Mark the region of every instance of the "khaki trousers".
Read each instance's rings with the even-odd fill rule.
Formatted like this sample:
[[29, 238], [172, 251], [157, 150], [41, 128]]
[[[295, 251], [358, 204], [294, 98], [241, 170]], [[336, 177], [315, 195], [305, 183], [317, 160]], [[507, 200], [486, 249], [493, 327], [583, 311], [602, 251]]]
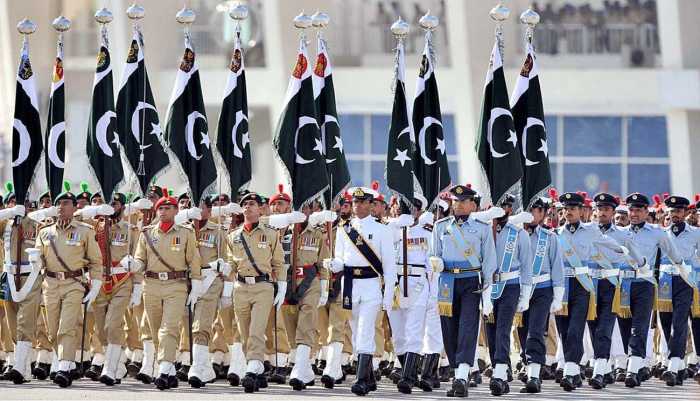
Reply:
[[318, 304], [320, 296], [320, 284], [318, 279], [314, 279], [302, 298], [297, 305], [282, 305], [282, 314], [284, 317], [284, 323], [290, 344], [291, 348], [295, 348], [299, 344], [306, 345], [313, 349], [318, 342]]
[[44, 303], [46, 307], [48, 336], [49, 340], [52, 344], [59, 360], [73, 361], [76, 356], [76, 351], [79, 346], [82, 325], [83, 311], [82, 300], [85, 294], [84, 287], [78, 282], [72, 279], [61, 280], [47, 277], [43, 283], [43, 293]]
[[158, 362], [174, 362], [178, 345], [179, 325], [188, 294], [187, 289], [187, 284], [185, 280], [172, 280], [162, 281], [157, 279], [145, 278], [143, 291], [144, 295], [145, 317], [153, 334], [152, 338], [158, 351]]
[[247, 361], [254, 360], [263, 361], [265, 350], [265, 331], [269, 316], [272, 309], [273, 297], [273, 287], [271, 283], [263, 282], [248, 285], [236, 281], [234, 292], [234, 306], [238, 329], [242, 339], [243, 348]]
[[125, 344], [124, 317], [131, 298], [131, 294], [133, 289], [133, 278], [129, 278], [117, 287], [113, 289], [111, 294], [107, 295], [101, 290], [92, 306], [93, 314], [95, 321], [95, 336], [99, 344], [104, 348], [109, 344], [124, 346]]
[[141, 339], [139, 323], [144, 313], [143, 300], [139, 305], [132, 308], [127, 308], [124, 317], [124, 329], [126, 333], [126, 345], [131, 350], [142, 350], [143, 346]]
[[[34, 342], [36, 336], [37, 318], [41, 301], [41, 286], [43, 278], [38, 276], [26, 298], [18, 303], [7, 301], [4, 302], [5, 312], [9, 334], [15, 342], [19, 341]], [[26, 281], [26, 277], [21, 277], [21, 285], [24, 286]], [[8, 277], [8, 279], [14, 279], [14, 277]]]
[[[203, 296], [196, 303], [192, 322], [193, 344], [204, 345], [208, 345], [213, 337], [213, 329], [214, 321], [216, 317], [219, 303], [223, 289], [223, 280], [216, 278]], [[180, 343], [179, 348], [181, 352], [189, 352], [189, 331], [187, 325], [189, 324], [187, 311], [186, 310], [181, 322]]]
[[36, 348], [40, 350], [52, 351], [52, 346], [48, 338], [47, 317], [46, 308], [43, 304], [43, 296], [42, 298], [42, 304], [40, 304], [36, 321], [36, 332], [35, 336], [36, 340]]
[[[277, 352], [287, 354], [289, 353], [291, 349], [287, 332], [284, 322], [284, 318], [282, 310], [277, 311], [275, 308], [271, 308], [268, 318], [265, 333], [266, 333], [265, 354], [271, 355], [275, 353], [275, 331], [277, 336]], [[276, 312], [277, 326], [277, 331], [274, 330], [275, 324], [275, 314]]]

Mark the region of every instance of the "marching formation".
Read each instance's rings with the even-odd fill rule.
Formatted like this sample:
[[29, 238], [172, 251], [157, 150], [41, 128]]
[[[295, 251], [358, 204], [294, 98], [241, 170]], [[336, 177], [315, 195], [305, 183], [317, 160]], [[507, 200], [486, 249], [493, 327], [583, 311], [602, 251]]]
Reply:
[[[390, 380], [403, 395], [447, 388], [447, 397], [467, 397], [469, 389], [487, 381], [492, 396], [508, 394], [517, 381], [520, 393], [541, 393], [543, 380], [555, 380], [568, 393], [586, 384], [598, 391], [619, 382], [632, 389], [656, 377], [672, 387], [700, 378], [700, 260], [699, 195], [692, 201], [681, 196], [633, 193], [622, 199], [609, 193], [557, 192], [552, 188], [538, 68], [531, 40], [540, 16], [528, 9], [520, 18], [527, 25], [526, 58], [510, 99], [504, 82], [502, 29], [510, 11], [500, 3], [489, 15], [498, 24], [484, 89], [483, 112], [476, 150], [486, 191], [452, 182], [445, 150], [432, 35], [440, 21], [428, 13], [418, 21], [426, 36], [412, 108], [406, 95], [404, 44], [410, 25], [399, 18], [390, 28], [397, 41], [394, 70], [392, 119], [388, 134], [386, 168], [387, 195], [377, 184], [352, 187], [338, 122], [330, 58], [322, 31], [330, 23], [327, 14], [297, 15], [293, 24], [301, 31], [299, 49], [272, 144], [291, 186], [280, 185], [270, 197], [246, 189], [252, 177], [245, 72], [240, 30], [249, 10], [241, 4], [229, 10], [237, 29], [215, 142], [212, 148], [190, 27], [197, 17], [185, 6], [175, 17], [184, 28], [184, 49], [162, 131], [146, 70], [140, 26], [145, 10], [136, 4], [127, 9], [134, 31], [115, 105], [107, 28], [113, 16], [105, 7], [94, 16], [101, 28], [86, 146], [88, 170], [99, 186], [93, 193], [85, 183], [76, 194], [64, 179], [66, 139], [64, 115], [63, 37], [71, 22], [62, 16], [53, 21], [58, 37], [46, 135], [43, 139], [27, 39], [37, 28], [29, 19], [17, 25], [24, 39], [17, 79], [12, 159], [13, 177], [0, 201], [0, 254], [4, 267], [0, 283], [0, 379], [17, 384], [48, 380], [65, 389], [77, 380], [94, 380], [113, 387], [128, 376], [160, 390], [176, 389], [183, 382], [196, 389], [222, 379], [248, 393], [262, 391], [272, 383], [303, 391], [313, 385], [331, 390], [345, 381], [358, 397], [373, 393], [381, 380]], [[178, 195], [156, 183], [167, 167], [179, 172]], [[311, 69], [305, 31], [317, 28], [317, 63]], [[46, 183], [34, 176], [43, 160]]]

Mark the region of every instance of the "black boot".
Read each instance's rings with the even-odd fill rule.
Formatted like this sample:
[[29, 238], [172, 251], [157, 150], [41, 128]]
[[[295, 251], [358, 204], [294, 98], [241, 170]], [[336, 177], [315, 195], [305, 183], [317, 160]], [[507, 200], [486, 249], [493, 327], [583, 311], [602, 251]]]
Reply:
[[470, 372], [469, 380], [468, 385], [469, 383], [469, 387], [473, 387], [474, 388], [478, 386], [478, 385], [482, 383], [482, 377], [480, 371], [476, 371]]
[[402, 370], [405, 363], [406, 354], [402, 354], [397, 356], [401, 365], [401, 367], [397, 367], [395, 366], [392, 371], [389, 375], [388, 377], [394, 384], [398, 384], [398, 381], [401, 379], [402, 375]]
[[594, 389], [600, 390], [606, 387], [605, 379], [603, 375], [598, 374], [589, 379], [589, 385]]
[[417, 368], [419, 360], [419, 355], [415, 353], [409, 352], [405, 354], [405, 365], [403, 365], [402, 377], [397, 384], [398, 391], [404, 394], [411, 394], [413, 386], [414, 386], [417, 380]]
[[554, 379], [554, 375], [550, 366], [546, 365], [542, 365], [540, 371], [540, 382], [543, 380], [552, 380]]
[[170, 382], [169, 377], [168, 375], [164, 373], [165, 374], [161, 374], [155, 379], [154, 383], [157, 389], [162, 391], [170, 388]]
[[50, 364], [43, 363], [39, 363], [35, 365], [35, 366], [32, 370], [32, 375], [38, 380], [46, 380], [49, 375], [50, 369]]
[[60, 386], [58, 387], [64, 388], [68, 387], [72, 384], [72, 380], [73, 381], [71, 377], [70, 372], [64, 371], [58, 371], [54, 379], [54, 383], [58, 385]]
[[466, 398], [468, 395], [468, 386], [467, 382], [463, 379], [454, 379], [452, 383], [452, 388], [448, 390], [446, 395], [449, 397], [455, 397]]
[[449, 366], [443, 366], [438, 368], [438, 373], [440, 382], [449, 382], [451, 378], [452, 376], [453, 378], [453, 372], [452, 368], [448, 365]]
[[529, 378], [525, 385], [525, 387], [521, 389], [520, 393], [540, 393], [541, 391], [541, 379], [537, 378], [532, 377], [534, 378]]
[[647, 368], [646, 366], [640, 369], [638, 373], [638, 378], [640, 382], [648, 381], [651, 377], [651, 371], [648, 366]]
[[498, 396], [509, 393], [509, 386], [507, 381], [502, 379], [496, 378], [491, 378], [489, 385], [490, 390], [492, 395]]
[[633, 388], [640, 385], [641, 384], [639, 380], [638, 375], [637, 373], [627, 372], [625, 379], [625, 386], [629, 388]]
[[421, 378], [418, 385], [424, 392], [429, 392], [440, 387], [440, 381], [438, 377], [438, 367], [440, 355], [438, 352], [433, 354], [429, 354], [424, 357], [424, 360]]
[[370, 376], [373, 375], [372, 368], [372, 354], [359, 354], [358, 357], [356, 381], [351, 388], [352, 393], [361, 396], [368, 394], [370, 390], [369, 385]]
[[576, 382], [575, 381], [575, 377], [572, 375], [566, 375], [568, 376], [564, 376], [561, 380], [560, 385], [565, 391], [570, 392], [577, 388]]
[[8, 379], [17, 385], [25, 383], [29, 381], [30, 380], [25, 379], [21, 373], [19, 371], [12, 369], [7, 375]]
[[253, 373], [248, 372], [241, 381], [241, 385], [244, 387], [244, 392], [248, 393], [252, 393], [259, 390], [258, 381], [257, 377], [260, 376]]
[[[271, 371], [270, 370], [269, 380], [270, 382], [278, 384], [285, 384], [286, 382], [286, 368], [282, 367], [273, 367]], [[265, 388], [263, 387], [261, 386], [261, 388]]]
[[228, 373], [226, 377], [226, 378], [231, 386], [235, 386], [233, 387], [239, 386], [240, 382], [240, 379], [238, 375], [234, 373]]
[[94, 365], [93, 363], [87, 371], [85, 371], [84, 376], [92, 380], [93, 381], [99, 381], [103, 367], [104, 366], [98, 365]]
[[615, 382], [625, 382], [626, 376], [626, 370], [622, 368], [617, 368], [614, 370], [614, 374]]
[[563, 379], [564, 373], [563, 375], [564, 371], [563, 368], [557, 368], [554, 374], [554, 376], [555, 382], [560, 384], [562, 379]]
[[126, 365], [127, 369], [128, 376], [135, 378], [138, 374], [142, 367], [142, 363], [140, 362], [131, 361], [130, 363]]
[[661, 375], [661, 379], [665, 382], [667, 386], [674, 386], [677, 384], [677, 380], [679, 375], [677, 373], [667, 370]]

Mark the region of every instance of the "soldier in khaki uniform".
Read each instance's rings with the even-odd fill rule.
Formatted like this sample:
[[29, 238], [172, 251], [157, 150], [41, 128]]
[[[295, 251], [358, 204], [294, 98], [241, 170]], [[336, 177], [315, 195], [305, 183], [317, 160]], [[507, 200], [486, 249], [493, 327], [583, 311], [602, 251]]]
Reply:
[[139, 233], [137, 229], [122, 218], [123, 208], [126, 203], [126, 195], [114, 192], [111, 203], [115, 213], [111, 216], [100, 219], [96, 227], [97, 234], [96, 238], [102, 252], [104, 271], [102, 288], [93, 306], [93, 313], [95, 321], [95, 333], [94, 338], [99, 342], [100, 348], [105, 349], [104, 358], [104, 364], [102, 369], [95, 369], [95, 364], [89, 370], [99, 377], [99, 381], [109, 386], [119, 383], [123, 373], [118, 374], [122, 349], [125, 343], [124, 318], [127, 308], [141, 303], [142, 286], [143, 276], [129, 264], [127, 256], [133, 254]]
[[[72, 382], [70, 372], [74, 365], [73, 361], [78, 343], [81, 318], [84, 314], [81, 306], [88, 308], [95, 299], [101, 286], [102, 271], [100, 251], [95, 238], [95, 232], [91, 226], [74, 220], [73, 215], [76, 209], [76, 198], [71, 192], [63, 192], [55, 199], [55, 205], [59, 209], [56, 222], [40, 230], [37, 236], [36, 245], [37, 251], [28, 251], [30, 263], [38, 267], [43, 266], [46, 276], [43, 283], [43, 295], [46, 308], [48, 335], [58, 359], [58, 371], [54, 379], [55, 383], [62, 387], [70, 386]], [[83, 282], [83, 273], [85, 269], [91, 279], [89, 292], [85, 295], [86, 286]]]
[[[290, 376], [290, 385], [297, 391], [306, 388], [307, 384], [313, 383], [314, 373], [310, 363], [311, 349], [318, 341], [318, 308], [326, 304], [328, 297], [328, 283], [329, 273], [327, 269], [323, 268], [323, 260], [329, 257], [330, 253], [326, 235], [322, 229], [310, 222], [305, 222], [292, 226], [291, 270], [288, 275], [288, 284], [285, 304], [283, 308], [283, 314], [288, 335], [292, 340], [292, 346], [296, 348], [295, 364]], [[311, 207], [307, 205], [302, 208], [302, 212], [308, 217], [311, 213]]]
[[[254, 392], [261, 386], [266, 386], [263, 363], [265, 348], [265, 329], [272, 306], [281, 305], [286, 289], [286, 270], [284, 266], [283, 253], [278, 231], [270, 228], [259, 223], [262, 200], [259, 194], [250, 192], [241, 198], [241, 204], [243, 208], [244, 224], [227, 236], [227, 259], [237, 280], [234, 285], [233, 302], [239, 331], [242, 338], [244, 351], [248, 362], [245, 376], [242, 381], [245, 392]], [[275, 277], [278, 291], [275, 295], [271, 277]]]
[[[175, 224], [174, 219], [177, 212], [177, 200], [167, 195], [167, 190], [163, 189], [164, 196], [156, 202], [155, 207], [159, 222], [144, 228], [139, 238], [133, 263], [137, 264], [136, 270], [144, 270], [144, 282], [143, 297], [145, 309], [145, 315], [152, 333], [158, 333], [158, 338], [153, 338], [158, 353], [159, 375], [155, 382], [157, 389], [162, 390], [177, 386], [174, 364], [178, 342], [180, 317], [186, 304], [194, 305], [201, 294], [201, 261], [194, 232], [189, 228]], [[188, 297], [187, 279], [188, 271], [191, 278], [192, 288]]]

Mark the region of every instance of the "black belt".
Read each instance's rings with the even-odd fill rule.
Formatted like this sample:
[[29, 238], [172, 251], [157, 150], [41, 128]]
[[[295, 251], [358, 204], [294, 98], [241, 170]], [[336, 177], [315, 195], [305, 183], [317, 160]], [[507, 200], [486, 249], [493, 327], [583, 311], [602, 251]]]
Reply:
[[83, 274], [83, 272], [81, 268], [80, 270], [76, 270], [68, 272], [58, 272], [46, 271], [46, 276], [48, 277], [62, 280], [81, 277]]
[[174, 271], [162, 272], [146, 271], [144, 274], [145, 277], [162, 281], [186, 279], [187, 277], [187, 271]]
[[[398, 267], [397, 272], [397, 276], [402, 277], [404, 276], [402, 267], [403, 265], [402, 263], [398, 263], [397, 266]], [[407, 267], [413, 267], [418, 268], [425, 269], [425, 265], [419, 264], [409, 264], [411, 263], [407, 264]], [[423, 277], [424, 273], [422, 274], [408, 274], [407, 277]]]
[[344, 309], [352, 309], [352, 292], [354, 279], [367, 279], [380, 277], [379, 275], [371, 266], [351, 266], [345, 265], [343, 273], [344, 277], [343, 296], [342, 303]]
[[353, 279], [363, 279], [376, 278], [380, 276], [377, 273], [372, 267], [368, 266], [347, 266], [346, 264], [345, 269], [346, 273], [349, 271]]
[[269, 282], [269, 275], [259, 276], [242, 276], [238, 275], [237, 278], [238, 281], [244, 283], [248, 284], [252, 284], [254, 282], [250, 282], [253, 281], [256, 283], [265, 282]]

